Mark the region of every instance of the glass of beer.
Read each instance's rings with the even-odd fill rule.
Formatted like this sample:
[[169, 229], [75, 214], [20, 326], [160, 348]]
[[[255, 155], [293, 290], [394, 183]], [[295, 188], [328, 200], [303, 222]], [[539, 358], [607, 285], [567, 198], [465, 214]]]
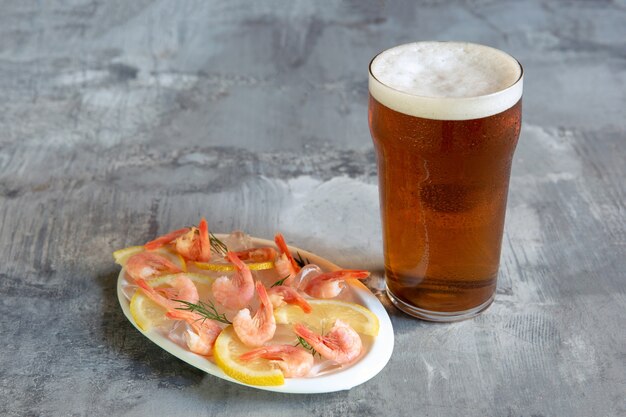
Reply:
[[447, 322], [473, 317], [488, 307], [494, 299], [499, 262], [511, 165], [521, 126], [522, 67], [515, 58], [497, 49], [477, 44], [457, 42], [418, 42], [398, 46], [382, 52], [371, 61], [369, 71], [369, 124], [377, 155], [381, 214], [384, 234], [385, 278], [387, 294], [395, 306], [413, 316], [430, 321]]

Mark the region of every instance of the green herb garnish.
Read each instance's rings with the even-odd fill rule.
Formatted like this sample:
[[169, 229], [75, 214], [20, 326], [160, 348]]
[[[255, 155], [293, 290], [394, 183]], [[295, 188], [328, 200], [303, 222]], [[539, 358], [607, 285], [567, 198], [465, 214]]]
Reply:
[[317, 353], [321, 358], [321, 356], [305, 339], [300, 336], [297, 335], [298, 341], [294, 346], [296, 346], [300, 345], [307, 350], [309, 350], [314, 357]]
[[295, 252], [297, 253], [297, 257], [294, 258], [294, 260], [298, 265], [301, 268], [308, 264], [310, 264], [310, 260], [309, 262], [308, 258], [303, 258], [299, 252]]
[[285, 280], [290, 277], [289, 276], [288, 274], [287, 276], [277, 281], [273, 284], [272, 284], [270, 288], [283, 285]]
[[208, 319], [218, 321], [227, 324], [232, 324], [226, 317], [224, 313], [220, 314], [217, 310], [215, 306], [212, 302], [205, 302], [201, 301], [197, 304], [182, 300], [173, 300], [185, 305], [185, 307], [175, 308], [178, 310], [182, 310], [187, 311], [194, 312], [202, 316], [203, 320]]
[[227, 246], [212, 233], [211, 232], [209, 237], [210, 243], [210, 245], [214, 252], [219, 253], [217, 254], [225, 255], [229, 251], [228, 250]]

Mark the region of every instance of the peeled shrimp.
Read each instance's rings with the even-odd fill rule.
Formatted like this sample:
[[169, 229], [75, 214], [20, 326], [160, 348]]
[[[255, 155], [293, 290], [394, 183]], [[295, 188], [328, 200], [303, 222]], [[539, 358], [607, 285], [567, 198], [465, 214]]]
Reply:
[[171, 319], [178, 320], [182, 320], [188, 323], [191, 328], [186, 330], [184, 334], [185, 341], [190, 351], [205, 356], [212, 354], [214, 344], [222, 329], [218, 323], [193, 312], [177, 310], [168, 310], [166, 316]]
[[291, 286], [296, 275], [301, 270], [291, 254], [282, 234], [278, 233], [275, 236], [275, 242], [281, 253], [275, 261], [275, 268], [281, 279], [284, 279], [284, 285]]
[[344, 286], [344, 280], [349, 279], [365, 279], [371, 274], [365, 270], [340, 270], [317, 275], [310, 279], [304, 286], [304, 291], [309, 295], [316, 298], [320, 298], [324, 299], [336, 297], [342, 290]]
[[284, 285], [288, 286], [292, 285], [293, 280], [300, 268], [293, 258], [281, 233], [275, 234], [275, 242], [280, 252], [279, 254], [274, 248], [269, 247], [253, 248], [234, 253], [242, 260], [250, 260], [254, 262], [259, 262], [274, 261], [275, 268], [281, 279], [284, 279]]
[[211, 255], [210, 246], [210, 240], [207, 222], [205, 218], [202, 218], [197, 228], [192, 226], [190, 230], [175, 239], [175, 247], [177, 252], [185, 258], [194, 261], [206, 262], [210, 260]]
[[194, 282], [185, 275], [181, 274], [176, 277], [173, 281], [169, 283], [172, 287], [168, 288], [159, 288], [157, 290], [168, 298], [174, 300], [183, 300], [194, 304], [198, 302], [199, 298], [199, 294]]
[[254, 248], [243, 250], [244, 251], [235, 252], [239, 259], [244, 260], [249, 260], [255, 262], [260, 262], [273, 261], [277, 257], [277, 253], [275, 249], [270, 247], [262, 247], [260, 248]]
[[178, 266], [165, 257], [156, 253], [148, 252], [141, 252], [130, 257], [125, 266], [126, 271], [133, 280], [145, 279], [149, 279], [168, 273], [176, 273], [183, 272]]
[[154, 250], [159, 248], [165, 245], [170, 243], [190, 230], [191, 229], [187, 227], [169, 233], [165, 235], [159, 237], [145, 244], [144, 247], [147, 250]]
[[306, 300], [295, 288], [287, 286], [281, 285], [279, 286], [271, 287], [268, 291], [269, 297], [274, 308], [278, 307], [285, 303], [298, 305], [305, 313], [309, 313], [313, 310]]
[[216, 279], [212, 285], [213, 294], [217, 302], [230, 309], [240, 309], [246, 306], [254, 296], [254, 281], [250, 269], [232, 252], [228, 252], [227, 257], [235, 266], [237, 272], [230, 278], [224, 276]]
[[210, 241], [207, 220], [203, 217], [200, 221], [198, 227], [182, 228], [159, 237], [145, 244], [144, 247], [148, 250], [154, 250], [170, 243], [174, 242], [176, 251], [185, 258], [194, 261], [208, 262], [211, 255], [210, 248]]
[[260, 304], [256, 314], [252, 317], [249, 309], [245, 308], [239, 311], [232, 320], [234, 330], [238, 337], [245, 345], [253, 347], [261, 346], [266, 342], [272, 339], [276, 330], [276, 324], [273, 312], [273, 307], [266, 290], [261, 282], [256, 282], [256, 290], [259, 296]]
[[245, 362], [259, 358], [267, 359], [280, 368], [283, 373], [284, 377], [290, 378], [297, 377], [304, 377], [308, 375], [314, 363], [314, 359], [310, 352], [302, 348], [289, 345], [273, 345], [257, 348], [242, 355], [238, 358]]
[[323, 336], [314, 332], [302, 324], [296, 324], [294, 328], [295, 333], [302, 338], [323, 357], [341, 364], [346, 364], [351, 362], [359, 356], [362, 348], [362, 343], [360, 337], [357, 332], [346, 323], [337, 318], [334, 325], [328, 333]]

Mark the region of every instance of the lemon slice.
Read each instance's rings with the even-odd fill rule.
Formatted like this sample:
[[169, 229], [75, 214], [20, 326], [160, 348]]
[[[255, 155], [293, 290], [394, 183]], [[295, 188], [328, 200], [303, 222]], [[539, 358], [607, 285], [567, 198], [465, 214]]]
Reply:
[[113, 252], [113, 256], [117, 264], [124, 266], [130, 257], [145, 250], [143, 246], [132, 246], [126, 248], [120, 249]]
[[280, 369], [276, 368], [267, 360], [259, 358], [248, 362], [239, 361], [239, 356], [252, 349], [246, 346], [238, 339], [231, 325], [222, 331], [215, 342], [213, 355], [216, 363], [227, 375], [233, 378], [249, 385], [274, 386], [284, 384], [284, 377]]
[[[194, 262], [195, 266], [201, 269], [205, 270], [209, 270], [219, 272], [227, 272], [236, 270], [234, 264], [230, 263], [212, 263]], [[274, 268], [274, 262], [270, 261], [265, 262], [258, 262], [246, 263], [250, 270], [266, 270]]]
[[303, 312], [299, 306], [286, 304], [276, 309], [274, 313], [277, 324], [290, 324], [303, 323], [318, 331], [328, 331], [333, 325], [336, 319], [340, 319], [349, 324], [356, 332], [366, 335], [377, 336], [379, 329], [379, 321], [377, 316], [368, 309], [358, 304], [336, 300], [314, 300], [306, 299], [312, 308], [312, 312], [308, 314]]
[[165, 316], [166, 310], [150, 299], [145, 294], [139, 290], [137, 290], [131, 299], [130, 306], [131, 315], [138, 327], [145, 332], [149, 331], [151, 328], [159, 326], [163, 324], [168, 320]]
[[[165, 317], [166, 309], [162, 307], [153, 301], [138, 289], [131, 299], [130, 306], [131, 315], [136, 323], [144, 332], [149, 330], [153, 327], [157, 327], [164, 324], [168, 319]], [[206, 300], [211, 290], [211, 285], [214, 280], [214, 278], [199, 274], [185, 273], [161, 276], [148, 281], [148, 284], [153, 287], [159, 287], [167, 285], [180, 275], [184, 275], [191, 279], [196, 286], [201, 300]]]

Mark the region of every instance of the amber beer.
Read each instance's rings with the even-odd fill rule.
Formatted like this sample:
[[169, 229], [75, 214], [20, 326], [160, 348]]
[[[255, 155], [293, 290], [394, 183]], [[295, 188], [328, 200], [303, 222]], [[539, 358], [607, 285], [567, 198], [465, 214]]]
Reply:
[[369, 125], [377, 153], [387, 292], [396, 307], [414, 316], [431, 321], [453, 321], [475, 316], [490, 305], [495, 294], [512, 157], [518, 140], [521, 122], [522, 68], [515, 59], [501, 51], [481, 45], [453, 42], [423, 42], [398, 46], [376, 56], [370, 64], [369, 87]]

